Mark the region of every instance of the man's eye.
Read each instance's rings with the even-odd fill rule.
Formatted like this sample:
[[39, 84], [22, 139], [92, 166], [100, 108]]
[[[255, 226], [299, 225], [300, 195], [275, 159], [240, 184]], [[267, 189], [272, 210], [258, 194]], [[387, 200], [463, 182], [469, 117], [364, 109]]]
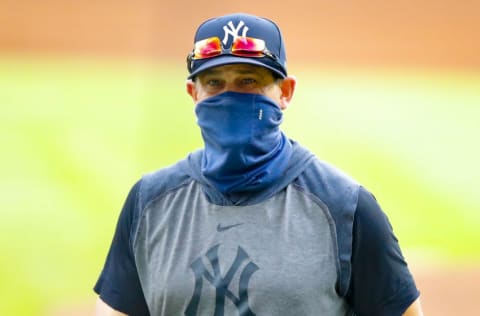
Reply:
[[210, 80], [208, 80], [207, 83], [209, 86], [218, 86], [222, 83], [221, 82], [220, 80], [212, 79]]
[[253, 78], [244, 78], [243, 80], [242, 78], [242, 83], [248, 85], [257, 83], [257, 80]]

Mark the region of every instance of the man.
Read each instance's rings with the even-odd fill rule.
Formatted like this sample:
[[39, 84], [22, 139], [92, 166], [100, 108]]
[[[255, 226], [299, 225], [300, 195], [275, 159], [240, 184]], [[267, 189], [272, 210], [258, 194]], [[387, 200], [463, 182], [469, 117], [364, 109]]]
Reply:
[[205, 146], [174, 165], [144, 176], [132, 189], [123, 208], [106, 262], [95, 289], [98, 294], [97, 315], [275, 315], [422, 315], [416, 287], [402, 255], [388, 220], [372, 196], [367, 190], [333, 167], [319, 160], [307, 150], [288, 138], [279, 128], [282, 118], [282, 111], [288, 107], [295, 89], [296, 80], [287, 74], [284, 41], [276, 24], [270, 20], [246, 14], [233, 14], [208, 20], [198, 27], [195, 37], [194, 49], [188, 57], [189, 80], [186, 87], [196, 106], [195, 110]]

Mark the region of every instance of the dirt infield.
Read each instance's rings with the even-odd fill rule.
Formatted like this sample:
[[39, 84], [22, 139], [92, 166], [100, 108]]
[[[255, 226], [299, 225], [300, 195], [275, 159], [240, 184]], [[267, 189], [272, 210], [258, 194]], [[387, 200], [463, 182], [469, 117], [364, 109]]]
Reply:
[[397, 65], [480, 69], [480, 41], [476, 40], [480, 26], [480, 1], [446, 1], [424, 0], [413, 3], [398, 0], [386, 1], [359, 0], [355, 1], [301, 0], [292, 3], [246, 0], [238, 2], [228, 1], [148, 0], [126, 1], [102, 0], [95, 1], [33, 0], [1, 0], [0, 5], [0, 51], [46, 53], [103, 54], [147, 56], [157, 58], [169, 57], [183, 61], [192, 44], [193, 33], [197, 25], [206, 18], [230, 12], [246, 12], [269, 17], [280, 24], [285, 37], [290, 61], [306, 60], [324, 65]]
[[479, 314], [476, 300], [480, 291], [480, 269], [478, 266], [462, 267], [457, 267], [435, 266], [429, 265], [427, 266], [413, 268], [417, 284], [421, 292], [421, 299], [425, 315], [434, 316], [452, 316], [477, 315]]

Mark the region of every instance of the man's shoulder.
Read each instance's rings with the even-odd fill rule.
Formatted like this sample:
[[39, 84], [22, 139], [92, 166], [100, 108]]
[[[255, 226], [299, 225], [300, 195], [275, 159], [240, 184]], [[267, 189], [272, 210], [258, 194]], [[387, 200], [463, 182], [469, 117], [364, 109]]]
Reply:
[[361, 185], [355, 180], [343, 171], [327, 162], [315, 158], [311, 160], [307, 167], [303, 171], [295, 180], [292, 184], [298, 189], [308, 194], [319, 203], [325, 205], [333, 218], [336, 224], [343, 223], [346, 218], [351, 224], [357, 207], [359, 193]]
[[153, 199], [165, 193], [186, 185], [194, 180], [187, 171], [187, 164], [185, 160], [181, 160], [173, 164], [153, 171], [142, 176], [140, 183], [140, 203], [144, 206]]
[[308, 165], [299, 176], [294, 183], [299, 186], [318, 195], [327, 195], [332, 196], [341, 193], [345, 193], [359, 190], [360, 185], [354, 178], [335, 166], [323, 160], [321, 160], [316, 157], [311, 159]]

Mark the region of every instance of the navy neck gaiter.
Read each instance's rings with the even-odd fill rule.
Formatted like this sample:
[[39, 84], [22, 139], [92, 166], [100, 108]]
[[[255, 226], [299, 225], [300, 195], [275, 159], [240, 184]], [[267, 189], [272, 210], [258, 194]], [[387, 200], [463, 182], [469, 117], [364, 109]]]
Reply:
[[206, 99], [198, 103], [195, 110], [199, 127], [200, 126], [205, 145], [202, 161], [202, 175], [222, 193], [236, 193], [248, 191], [258, 191], [268, 186], [281, 177], [287, 166], [292, 152], [292, 147], [288, 139], [280, 130], [279, 126], [282, 121], [282, 112], [272, 99], [262, 95], [232, 92], [225, 92]]

